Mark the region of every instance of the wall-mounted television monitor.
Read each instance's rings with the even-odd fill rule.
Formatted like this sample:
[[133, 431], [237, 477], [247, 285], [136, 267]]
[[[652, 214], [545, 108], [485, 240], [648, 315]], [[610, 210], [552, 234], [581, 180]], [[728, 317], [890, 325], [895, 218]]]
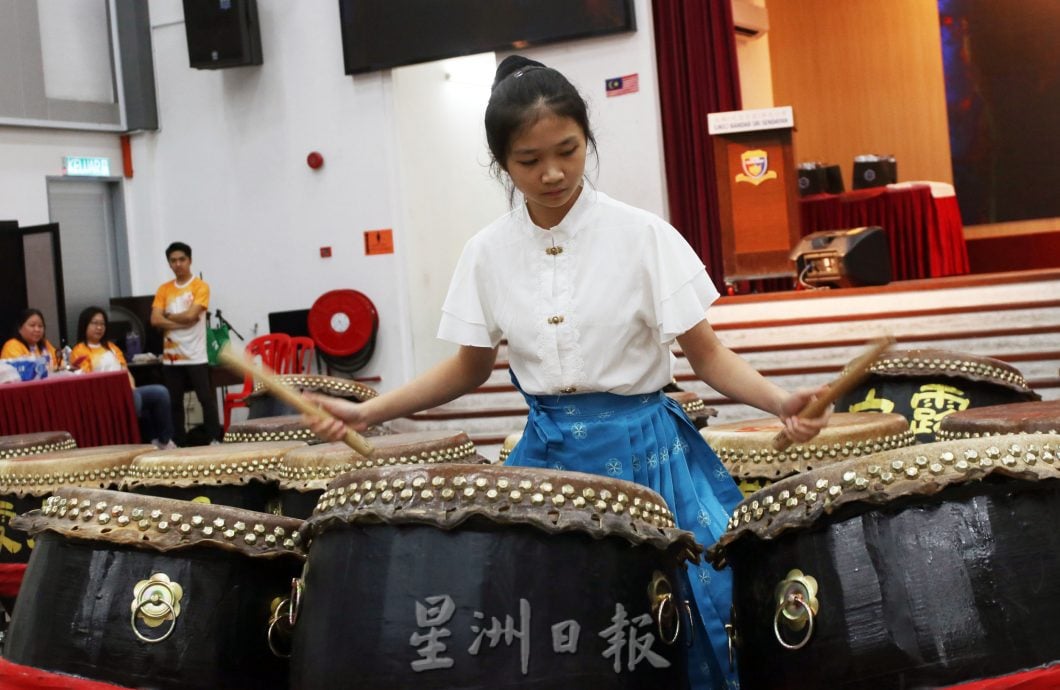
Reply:
[[632, 31], [636, 29], [633, 0], [339, 0], [345, 72], [352, 75], [400, 66], [485, 52], [515, 50], [548, 43]]

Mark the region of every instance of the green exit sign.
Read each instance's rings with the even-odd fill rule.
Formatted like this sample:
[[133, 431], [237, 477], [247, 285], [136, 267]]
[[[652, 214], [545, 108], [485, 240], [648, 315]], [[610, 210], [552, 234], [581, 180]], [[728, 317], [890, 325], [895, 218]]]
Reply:
[[84, 176], [107, 177], [111, 176], [109, 159], [104, 157], [80, 157], [68, 156], [64, 158], [64, 174], [70, 176]]

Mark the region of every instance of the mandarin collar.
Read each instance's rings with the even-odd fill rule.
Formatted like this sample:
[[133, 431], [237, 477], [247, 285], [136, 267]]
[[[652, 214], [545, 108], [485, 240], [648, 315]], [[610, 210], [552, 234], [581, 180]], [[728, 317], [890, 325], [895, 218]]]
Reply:
[[518, 208], [522, 221], [521, 226], [529, 237], [535, 241], [551, 243], [555, 241], [565, 241], [574, 237], [580, 228], [584, 226], [584, 220], [593, 206], [597, 194], [596, 190], [583, 183], [582, 190], [574, 204], [561, 222], [550, 229], [544, 229], [536, 225], [531, 218], [524, 199]]

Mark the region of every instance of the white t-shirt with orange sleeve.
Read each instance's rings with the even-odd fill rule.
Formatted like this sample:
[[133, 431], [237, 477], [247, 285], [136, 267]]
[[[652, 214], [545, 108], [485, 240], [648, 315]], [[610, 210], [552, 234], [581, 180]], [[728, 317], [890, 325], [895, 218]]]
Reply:
[[[206, 315], [204, 311], [195, 323], [187, 327], [166, 330], [164, 340], [163, 363], [176, 365], [207, 364], [206, 331]], [[151, 308], [160, 308], [165, 315], [184, 312], [196, 304], [201, 306], [205, 309], [209, 307], [210, 287], [201, 279], [194, 277], [182, 286], [175, 281], [167, 282], [158, 288]]]

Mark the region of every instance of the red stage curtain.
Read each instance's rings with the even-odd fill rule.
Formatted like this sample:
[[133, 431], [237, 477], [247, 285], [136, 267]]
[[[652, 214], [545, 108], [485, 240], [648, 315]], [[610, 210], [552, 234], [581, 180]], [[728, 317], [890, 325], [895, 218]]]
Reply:
[[718, 193], [712, 141], [707, 132], [707, 113], [741, 109], [741, 102], [732, 10], [729, 2], [687, 2], [683, 0], [655, 0], [652, 4], [670, 219], [702, 259], [719, 290], [724, 291], [719, 212], [716, 201]]

